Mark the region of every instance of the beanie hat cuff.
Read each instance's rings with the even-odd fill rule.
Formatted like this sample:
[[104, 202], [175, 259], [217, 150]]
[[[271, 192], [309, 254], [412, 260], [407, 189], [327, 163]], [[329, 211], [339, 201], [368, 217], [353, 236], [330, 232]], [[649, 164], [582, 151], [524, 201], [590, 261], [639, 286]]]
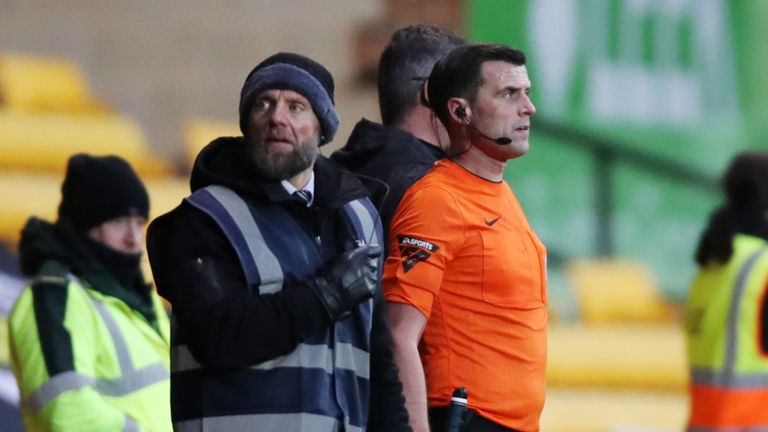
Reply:
[[313, 110], [319, 121], [322, 129], [321, 145], [330, 142], [336, 134], [340, 121], [330, 97], [324, 86], [310, 74], [301, 68], [285, 63], [276, 63], [258, 70], [249, 77], [244, 86], [239, 109], [240, 113], [240, 130], [245, 134], [250, 110], [254, 98], [264, 91], [272, 89], [282, 89], [294, 91], [307, 98], [312, 106]]

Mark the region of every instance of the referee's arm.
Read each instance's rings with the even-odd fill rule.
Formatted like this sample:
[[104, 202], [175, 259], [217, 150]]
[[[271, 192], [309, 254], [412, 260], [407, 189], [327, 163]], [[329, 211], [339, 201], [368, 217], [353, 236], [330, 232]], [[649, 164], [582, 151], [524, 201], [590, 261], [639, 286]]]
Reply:
[[398, 366], [410, 422], [414, 432], [429, 432], [427, 408], [427, 397], [424, 370], [419, 356], [418, 345], [427, 322], [427, 318], [415, 307], [407, 304], [392, 302], [387, 303], [387, 315], [393, 335], [395, 352], [395, 361]]

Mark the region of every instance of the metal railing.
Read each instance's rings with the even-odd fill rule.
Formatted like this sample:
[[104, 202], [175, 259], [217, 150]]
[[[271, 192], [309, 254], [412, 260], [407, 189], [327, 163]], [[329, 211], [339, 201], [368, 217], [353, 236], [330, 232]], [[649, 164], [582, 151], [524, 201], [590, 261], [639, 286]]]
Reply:
[[[658, 156], [646, 151], [639, 150], [623, 144], [615, 139], [608, 138], [544, 118], [537, 117], [532, 119], [537, 133], [553, 138], [561, 145], [582, 150], [589, 153], [595, 163], [595, 170], [593, 178], [593, 189], [595, 196], [595, 229], [596, 235], [594, 249], [598, 256], [609, 256], [614, 254], [613, 230], [615, 205], [614, 200], [614, 171], [618, 164], [635, 167], [643, 171], [708, 192], [718, 190], [718, 180], [712, 176], [687, 165]], [[566, 258], [553, 250], [549, 258], [556, 262], [561, 262]]]

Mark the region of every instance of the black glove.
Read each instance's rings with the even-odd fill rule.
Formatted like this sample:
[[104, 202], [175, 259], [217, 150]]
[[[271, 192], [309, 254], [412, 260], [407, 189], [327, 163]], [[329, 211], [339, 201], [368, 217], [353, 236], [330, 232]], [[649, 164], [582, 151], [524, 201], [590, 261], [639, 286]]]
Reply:
[[373, 297], [375, 291], [377, 279], [377, 263], [376, 259], [381, 253], [381, 248], [377, 246], [371, 246], [365, 245], [344, 253], [320, 275], [311, 280], [310, 284], [320, 299], [330, 318], [335, 321], [351, 310], [363, 301]]

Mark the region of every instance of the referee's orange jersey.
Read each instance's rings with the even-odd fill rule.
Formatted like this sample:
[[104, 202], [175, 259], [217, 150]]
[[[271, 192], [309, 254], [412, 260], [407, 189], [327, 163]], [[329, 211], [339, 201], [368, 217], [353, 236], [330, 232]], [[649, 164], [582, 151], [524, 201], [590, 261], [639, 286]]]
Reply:
[[510, 428], [523, 431], [539, 431], [539, 417], [543, 407], [546, 354], [546, 250], [530, 226], [516, 198], [505, 182], [495, 183], [476, 176], [452, 161], [445, 159], [436, 163], [432, 170], [407, 191], [395, 214], [389, 235], [391, 254], [386, 261], [383, 282], [387, 301], [412, 305], [429, 318], [419, 347], [425, 369], [429, 406], [448, 406], [452, 390], [462, 385], [469, 391], [469, 406], [488, 419]]

